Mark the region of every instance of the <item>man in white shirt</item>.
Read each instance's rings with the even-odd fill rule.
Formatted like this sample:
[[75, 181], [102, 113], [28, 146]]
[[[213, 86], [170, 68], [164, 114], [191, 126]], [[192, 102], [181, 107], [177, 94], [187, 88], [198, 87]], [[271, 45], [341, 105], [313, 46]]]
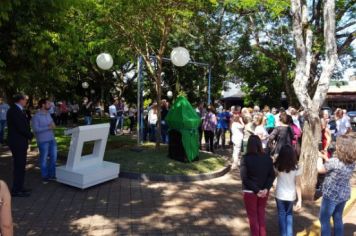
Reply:
[[116, 99], [114, 99], [113, 102], [113, 104], [109, 106], [110, 125], [110, 135], [116, 135], [116, 131], [117, 115], [117, 108], [116, 108], [118, 104], [118, 100]]
[[337, 130], [335, 136], [338, 137], [340, 136], [348, 133], [351, 132], [352, 129], [351, 126], [349, 119], [344, 115], [342, 110], [339, 108], [335, 111], [336, 123], [336, 128]]

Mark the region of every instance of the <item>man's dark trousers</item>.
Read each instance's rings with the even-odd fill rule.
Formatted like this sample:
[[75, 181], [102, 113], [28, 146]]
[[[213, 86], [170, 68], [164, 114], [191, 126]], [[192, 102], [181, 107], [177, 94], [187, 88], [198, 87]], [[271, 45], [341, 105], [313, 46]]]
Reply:
[[15, 147], [11, 146], [10, 145], [10, 149], [13, 155], [13, 185], [12, 192], [17, 192], [22, 191], [24, 186], [25, 172], [26, 165], [27, 149], [28, 145], [26, 144], [27, 145], [22, 144], [24, 145], [19, 145]]
[[29, 122], [26, 116], [21, 109], [17, 105], [13, 105], [9, 110], [7, 114], [8, 128], [8, 144], [12, 153], [13, 157], [13, 185], [12, 192], [15, 193], [20, 192], [24, 190], [24, 183], [26, 162], [27, 154], [28, 143], [33, 137], [33, 133], [32, 135]]

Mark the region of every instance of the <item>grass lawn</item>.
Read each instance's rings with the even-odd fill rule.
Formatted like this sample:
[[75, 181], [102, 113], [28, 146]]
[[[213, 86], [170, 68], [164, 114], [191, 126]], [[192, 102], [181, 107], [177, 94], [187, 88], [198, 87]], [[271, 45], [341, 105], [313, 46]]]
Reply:
[[190, 175], [213, 172], [218, 170], [224, 167], [226, 162], [224, 158], [207, 153], [200, 153], [199, 160], [191, 163], [184, 163], [168, 158], [168, 147], [165, 145], [158, 150], [154, 149], [154, 144], [149, 145], [144, 145], [141, 152], [125, 148], [121, 149], [108, 151], [105, 156], [105, 159], [109, 161], [120, 163], [122, 171], [126, 171], [140, 173], [152, 173], [170, 175]]
[[[132, 136], [126, 135], [121, 136], [109, 136], [104, 159], [108, 161], [119, 163], [122, 171], [141, 173], [150, 173], [172, 175], [176, 175], [180, 174], [185, 175], [191, 175], [216, 171], [224, 167], [226, 163], [225, 159], [216, 155], [207, 153], [200, 153], [199, 160], [191, 163], [184, 163], [168, 158], [168, 148], [165, 144], [158, 150], [155, 149], [154, 143], [147, 143], [141, 146], [140, 145], [141, 151], [134, 150], [137, 142]], [[57, 139], [59, 161], [63, 163], [66, 159], [68, 152], [71, 137], [64, 134], [65, 127], [57, 127], [55, 130], [56, 141]], [[93, 143], [84, 143], [83, 155], [91, 153], [93, 147]], [[32, 148], [37, 146], [34, 139], [31, 144]]]

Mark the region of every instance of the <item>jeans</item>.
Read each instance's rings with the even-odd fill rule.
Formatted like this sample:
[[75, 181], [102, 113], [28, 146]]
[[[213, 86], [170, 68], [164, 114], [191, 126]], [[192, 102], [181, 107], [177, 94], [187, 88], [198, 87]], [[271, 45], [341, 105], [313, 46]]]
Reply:
[[168, 126], [165, 121], [162, 121], [161, 126], [161, 138], [162, 143], [167, 144], [168, 144]]
[[321, 236], [330, 236], [331, 234], [331, 227], [330, 220], [331, 216], [333, 217], [334, 227], [334, 235], [337, 236], [342, 236], [344, 235], [343, 216], [343, 212], [346, 202], [347, 201], [345, 201], [338, 203], [323, 197], [320, 209], [320, 215], [319, 217], [321, 225]]
[[156, 125], [154, 124], [150, 124], [149, 135], [149, 141], [154, 142], [156, 142]]
[[123, 115], [118, 115], [117, 117], [117, 121], [116, 125], [117, 129], [122, 130], [123, 128], [123, 124], [124, 118], [123, 120]]
[[40, 154], [40, 162], [41, 174], [42, 178], [53, 178], [56, 176], [55, 172], [57, 157], [57, 144], [55, 140], [51, 140], [51, 141], [42, 142], [38, 143], [39, 150]]
[[90, 116], [86, 116], [85, 115], [84, 120], [85, 125], [91, 125], [92, 123], [92, 117]]
[[3, 144], [4, 142], [4, 133], [5, 129], [7, 122], [6, 124], [6, 120], [0, 120], [0, 144]]
[[278, 211], [279, 225], [279, 231], [281, 236], [293, 236], [293, 201], [288, 201], [280, 200], [276, 198], [276, 203]]
[[257, 194], [244, 192], [244, 202], [249, 221], [251, 234], [253, 236], [266, 236], [265, 210], [266, 206], [267, 205], [268, 195], [266, 197], [262, 198], [258, 197]]
[[110, 133], [111, 135], [115, 135], [116, 133], [116, 124], [117, 120], [116, 117], [112, 118], [114, 117], [110, 118]]
[[219, 147], [220, 138], [221, 136], [222, 146], [224, 148], [225, 148], [226, 140], [226, 129], [222, 128], [218, 128], [217, 130], [216, 139], [217, 139], [216, 143], [216, 147]]

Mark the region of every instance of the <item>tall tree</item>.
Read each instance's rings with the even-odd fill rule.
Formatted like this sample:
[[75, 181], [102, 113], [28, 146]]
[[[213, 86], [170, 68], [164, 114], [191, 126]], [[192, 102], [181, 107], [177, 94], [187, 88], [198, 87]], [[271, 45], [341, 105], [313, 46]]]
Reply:
[[65, 65], [68, 51], [72, 50], [71, 47], [66, 47], [59, 34], [64, 31], [64, 24], [65, 14], [71, 5], [70, 1], [60, 1], [55, 2], [51, 1], [16, 1], [15, 4], [11, 4], [7, 12], [8, 17], [2, 23], [0, 27], [0, 43], [1, 47], [0, 54], [0, 58], [2, 61], [0, 68], [0, 82], [3, 90], [9, 96], [18, 90], [24, 90], [31, 94], [38, 94], [50, 87], [49, 83], [55, 81], [60, 82], [66, 79], [64, 71], [65, 67], [60, 65]]
[[303, 132], [303, 137], [300, 160], [303, 167], [302, 183], [303, 193], [307, 198], [312, 199], [315, 191], [316, 177], [316, 162], [318, 155], [318, 145], [320, 138], [321, 130], [320, 126], [319, 111], [325, 99], [337, 59], [337, 49], [335, 23], [335, 0], [325, 0], [323, 3], [323, 36], [325, 48], [325, 60], [321, 66], [322, 68], [318, 81], [314, 95], [310, 95], [308, 91], [313, 53], [312, 48], [313, 40], [313, 28], [308, 19], [308, 7], [306, 1], [296, 0], [291, 0], [291, 11], [293, 22], [293, 32], [295, 47], [296, 60], [295, 79], [293, 84], [295, 92], [300, 103], [305, 108], [305, 122]]
[[[117, 38], [123, 38], [122, 48], [131, 52], [133, 56], [142, 56], [151, 78], [154, 84], [157, 102], [159, 109], [161, 106], [162, 89], [161, 86], [162, 82], [161, 77], [163, 69], [163, 59], [166, 53], [168, 40], [171, 34], [176, 28], [189, 26], [189, 19], [205, 1], [181, 0], [137, 0], [135, 1], [111, 1], [107, 2], [108, 12], [106, 20], [116, 32]], [[161, 137], [161, 115], [158, 111], [158, 117], [156, 137], [156, 147], [159, 148]]]

